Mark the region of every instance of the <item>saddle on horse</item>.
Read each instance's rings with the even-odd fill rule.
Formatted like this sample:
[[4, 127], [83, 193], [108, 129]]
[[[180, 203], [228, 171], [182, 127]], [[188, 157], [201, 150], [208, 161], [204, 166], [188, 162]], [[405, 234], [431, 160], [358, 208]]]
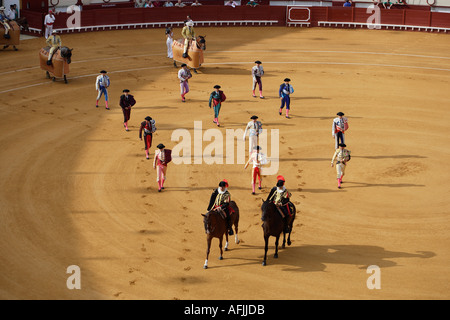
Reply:
[[290, 201], [283, 205], [276, 205], [277, 210], [280, 214], [283, 220], [284, 226], [284, 232], [287, 233], [289, 232], [289, 226], [292, 221], [293, 217], [294, 219], [296, 209], [293, 203]]

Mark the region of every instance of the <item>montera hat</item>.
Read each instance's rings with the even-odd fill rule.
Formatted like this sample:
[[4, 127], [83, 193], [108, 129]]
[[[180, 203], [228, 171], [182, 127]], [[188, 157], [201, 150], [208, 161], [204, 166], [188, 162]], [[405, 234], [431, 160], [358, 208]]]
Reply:
[[340, 116], [344, 116], [344, 113], [342, 112], [338, 112], [337, 115]]
[[255, 120], [258, 119], [258, 116], [254, 115], [249, 119]]
[[161, 143], [157, 145], [157, 148], [160, 149], [164, 149], [165, 147], [165, 145]]
[[285, 78], [284, 80], [285, 82], [289, 82], [292, 81], [288, 78]]
[[128, 89], [124, 89], [123, 92], [130, 92], [130, 90]]
[[219, 85], [215, 85], [214, 87], [215, 89], [219, 89], [222, 87]]
[[340, 142], [339, 147], [346, 147], [346, 144], [342, 143], [341, 144]]
[[103, 70], [101, 70], [100, 73], [105, 73], [106, 75], [107, 71]]
[[262, 62], [258, 60], [257, 61], [256, 59], [255, 64], [262, 64]]
[[182, 65], [181, 63], [181, 67], [183, 67], [187, 66], [184, 62]]
[[149, 116], [148, 116], [144, 118], [146, 119], [145, 120], [149, 121], [153, 119]]
[[219, 187], [227, 187], [228, 189], [229, 184], [228, 186], [228, 181], [225, 179], [224, 179], [219, 183]]

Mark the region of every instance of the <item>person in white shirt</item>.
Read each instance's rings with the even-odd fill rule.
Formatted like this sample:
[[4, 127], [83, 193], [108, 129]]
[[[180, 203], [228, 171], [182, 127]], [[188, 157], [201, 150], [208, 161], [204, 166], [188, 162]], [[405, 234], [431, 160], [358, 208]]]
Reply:
[[243, 139], [245, 141], [247, 133], [248, 130], [249, 132], [249, 156], [253, 151], [254, 147], [258, 144], [258, 140], [259, 136], [262, 132], [262, 123], [256, 120], [259, 118], [255, 115], [254, 115], [250, 118], [251, 120], [247, 125], [244, 132]]
[[262, 66], [262, 62], [258, 60], [254, 62], [256, 64], [252, 69], [253, 86], [252, 87], [252, 96], [256, 98], [257, 97], [255, 93], [256, 87], [257, 83], [258, 84], [260, 96], [261, 99], [264, 99], [264, 96], [262, 94], [262, 83], [261, 78], [264, 74], [264, 70]]
[[101, 73], [100, 74], [96, 79], [96, 89], [98, 93], [96, 100], [96, 106], [98, 109], [98, 103], [101, 97], [103, 93], [105, 97], [105, 103], [106, 107], [104, 107], [108, 110], [110, 110], [108, 106], [108, 95], [107, 88], [108, 88], [110, 84], [110, 80], [108, 76], [106, 75], [107, 71], [103, 70], [99, 72]]
[[173, 7], [174, 5], [171, 1], [167, 0], [166, 1], [163, 6], [166, 7]]
[[225, 4], [225, 6], [232, 6], [234, 8], [239, 5], [238, 3], [232, 0], [228, 0]]
[[191, 5], [192, 6], [201, 6], [202, 4], [197, 1], [199, 0], [195, 0]]
[[53, 25], [55, 21], [55, 17], [53, 13], [52, 9], [50, 9], [48, 14], [46, 15], [44, 19], [45, 29], [45, 38], [48, 39], [48, 38], [52, 33], [53, 29]]
[[180, 81], [180, 88], [182, 100], [182, 102], [185, 102], [185, 96], [189, 91], [189, 86], [188, 81], [192, 76], [192, 75], [186, 64], [183, 63], [181, 66], [182, 67], [178, 72], [178, 77]]
[[245, 170], [251, 162], [253, 166], [252, 169], [252, 193], [254, 196], [255, 192], [256, 178], [258, 178], [258, 188], [260, 191], [262, 187], [261, 168], [262, 165], [267, 163], [267, 160], [264, 154], [260, 153], [261, 148], [258, 145], [253, 148], [254, 152], [250, 154], [249, 159], [245, 165], [244, 168]]
[[[167, 27], [165, 31], [166, 38], [167, 52], [167, 57], [171, 59], [173, 59], [173, 53], [172, 49], [173, 41], [173, 32], [172, 27]], [[174, 65], [176, 68], [176, 63], [174, 60]]]
[[174, 5], [177, 7], [185, 7], [185, 4], [180, 0], [178, 0], [176, 4]]
[[10, 7], [5, 13], [6, 17], [10, 20], [13, 21], [17, 19], [18, 17], [16, 16], [17, 14], [15, 10], [14, 9], [14, 5], [10, 5]]
[[335, 149], [338, 149], [338, 147], [340, 143], [344, 144], [345, 142], [345, 136], [344, 134], [347, 129], [348, 131], [348, 120], [345, 116], [344, 118], [344, 113], [340, 112], [337, 113], [338, 118], [337, 116], [333, 121], [332, 128], [332, 136], [335, 140]]

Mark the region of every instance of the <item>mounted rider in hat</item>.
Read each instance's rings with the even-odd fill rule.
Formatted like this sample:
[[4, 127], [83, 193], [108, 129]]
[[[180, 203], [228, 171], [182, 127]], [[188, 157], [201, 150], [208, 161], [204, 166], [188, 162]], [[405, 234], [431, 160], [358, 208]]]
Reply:
[[52, 58], [55, 52], [61, 48], [62, 44], [60, 36], [59, 37], [56, 33], [56, 30], [52, 30], [52, 35], [47, 38], [46, 43], [50, 48], [47, 63], [47, 65], [51, 65], [52, 63]]
[[3, 26], [5, 30], [5, 32], [3, 36], [6, 39], [10, 39], [11, 37], [9, 33], [10, 29], [11, 31], [11, 27], [9, 24], [9, 20], [5, 13], [5, 7], [1, 6], [0, 9], [0, 22]]
[[182, 30], [182, 35], [185, 40], [184, 41], [184, 45], [183, 58], [187, 58], [187, 53], [190, 41], [195, 40], [195, 35], [194, 24], [192, 20], [188, 20], [190, 21], [186, 21], [185, 25]]
[[289, 207], [290, 199], [292, 195], [286, 188], [284, 185], [285, 184], [285, 180], [283, 176], [279, 175], [277, 178], [277, 182], [276, 186], [272, 188], [266, 200], [266, 201], [270, 201], [275, 204], [283, 219], [284, 227], [284, 232], [289, 232], [288, 228], [288, 219], [291, 215], [291, 208]]
[[219, 187], [213, 191], [211, 195], [210, 200], [207, 211], [211, 211], [214, 210], [220, 213], [221, 211], [225, 213], [225, 218], [227, 226], [228, 234], [233, 235], [234, 233], [232, 229], [231, 219], [229, 205], [231, 200], [231, 196], [228, 190], [228, 181], [224, 179], [224, 180], [219, 183]]

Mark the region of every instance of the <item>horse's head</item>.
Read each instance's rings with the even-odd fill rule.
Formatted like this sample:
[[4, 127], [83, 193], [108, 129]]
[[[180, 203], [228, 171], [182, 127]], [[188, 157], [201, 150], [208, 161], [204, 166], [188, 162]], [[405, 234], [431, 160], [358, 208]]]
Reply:
[[69, 49], [68, 47], [61, 47], [60, 52], [61, 52], [61, 56], [65, 59], [66, 59], [68, 64], [72, 63], [71, 62], [72, 53], [73, 49]]
[[262, 220], [265, 221], [267, 216], [268, 216], [270, 205], [273, 202], [267, 201], [262, 200], [261, 210], [262, 212]]
[[206, 42], [205, 37], [207, 36], [203, 36], [199, 35], [196, 40], [197, 46], [199, 49], [206, 50]]

